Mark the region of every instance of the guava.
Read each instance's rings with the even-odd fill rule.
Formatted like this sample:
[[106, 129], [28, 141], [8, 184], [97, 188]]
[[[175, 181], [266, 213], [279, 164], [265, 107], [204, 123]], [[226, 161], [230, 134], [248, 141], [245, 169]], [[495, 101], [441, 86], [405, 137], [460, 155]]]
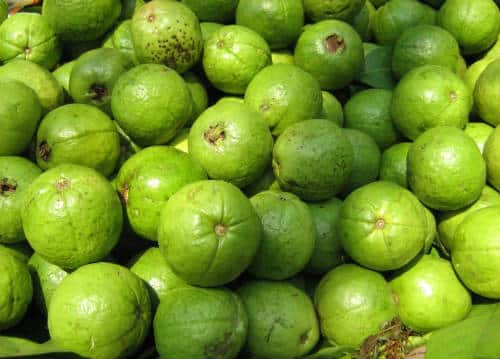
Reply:
[[487, 175], [489, 183], [498, 191], [500, 188], [500, 161], [499, 163], [500, 155], [499, 151], [500, 147], [500, 127], [497, 126], [488, 138], [485, 144], [484, 149], [483, 156], [486, 163], [487, 169]]
[[201, 114], [191, 128], [188, 140], [189, 152], [206, 170], [210, 178], [227, 181], [241, 188], [251, 183], [262, 175], [271, 162], [273, 143], [273, 138], [266, 122], [260, 114], [244, 103], [233, 101], [219, 102]]
[[474, 140], [480, 151], [482, 154], [484, 151], [484, 147], [490, 135], [493, 133], [494, 129], [493, 127], [485, 123], [481, 122], [471, 122], [466, 125], [464, 132]]
[[181, 0], [181, 2], [191, 8], [199, 19], [201, 21], [205, 21], [225, 23], [230, 23], [234, 21], [235, 13], [238, 4], [238, 0], [213, 0], [209, 1], [199, 0]]
[[179, 131], [175, 137], [169, 142], [169, 146], [172, 146], [177, 149], [183, 152], [188, 153], [188, 140], [190, 128], [183, 128], [183, 129]]
[[340, 127], [342, 127], [344, 123], [344, 115], [342, 105], [334, 95], [327, 91], [322, 91], [322, 109], [321, 114], [317, 117], [323, 119], [327, 119], [338, 125]]
[[314, 220], [306, 204], [301, 201], [298, 197], [290, 193], [267, 190], [254, 195], [250, 200], [262, 223], [263, 235], [261, 243], [253, 261], [248, 269], [249, 273], [258, 278], [276, 280], [283, 280], [291, 277], [303, 270], [311, 258], [315, 247], [316, 231]]
[[244, 351], [257, 358], [278, 359], [300, 358], [308, 354], [314, 347], [319, 339], [319, 329], [318, 322], [312, 301], [303, 291], [286, 282], [260, 281], [247, 281], [238, 290], [248, 315], [248, 335]]
[[487, 66], [478, 78], [475, 85], [473, 94], [475, 107], [480, 118], [491, 125], [496, 126], [500, 123], [500, 108], [494, 100], [493, 102], [492, 97], [499, 89], [498, 80], [500, 77], [500, 59], [496, 59], [487, 65]]
[[345, 200], [341, 210], [338, 225], [339, 234], [344, 249], [350, 257], [360, 264], [371, 269], [381, 271], [398, 269], [407, 264], [423, 249], [429, 230], [426, 216], [421, 205], [412, 193], [402, 187], [391, 182], [377, 181], [364, 186], [351, 193]]
[[[277, 136], [281, 134], [283, 130], [292, 124], [305, 120], [316, 118], [321, 114], [322, 108], [322, 94], [320, 86], [317, 80], [310, 74], [295, 65], [285, 64], [279, 64], [266, 67], [255, 76], [250, 83], [245, 93], [245, 103], [261, 114], [266, 120], [269, 126], [272, 130], [273, 135]], [[308, 92], [308, 96], [304, 96], [304, 92]]]
[[186, 184], [201, 180], [207, 179], [205, 171], [191, 156], [170, 146], [152, 146], [140, 151], [125, 162], [120, 169], [116, 178], [116, 188], [122, 199], [126, 212], [128, 222], [135, 233], [150, 240], [157, 240], [158, 227], [161, 210], [170, 197]]
[[85, 264], [98, 261], [107, 256], [118, 241], [122, 226], [122, 210], [120, 201], [112, 186], [103, 176], [93, 169], [77, 165], [65, 164], [48, 170], [34, 180], [26, 191], [24, 205], [21, 212], [23, 228], [28, 242], [38, 254], [51, 263], [66, 269], [75, 269]]
[[77, 60], [66, 62], [66, 63], [58, 67], [52, 73], [56, 80], [63, 89], [64, 97], [64, 103], [68, 103], [72, 102], [71, 96], [69, 94], [69, 85], [71, 72], [76, 61]]
[[315, 201], [329, 199], [342, 190], [346, 184], [352, 171], [354, 152], [349, 140], [340, 127], [328, 120], [308, 120], [293, 124], [287, 128], [276, 141], [273, 151], [273, 169], [280, 187], [285, 191], [291, 192], [297, 195], [302, 199]]
[[203, 359], [207, 358], [228, 359], [236, 358], [246, 340], [248, 329], [248, 317], [242, 302], [238, 295], [226, 289], [208, 289], [192, 287], [175, 289], [167, 293], [161, 302], [154, 318], [154, 333], [157, 351], [162, 358], [191, 359]]
[[386, 149], [382, 154], [379, 175], [380, 180], [393, 182], [405, 188], [408, 188], [407, 169], [407, 157], [411, 142], [403, 142], [394, 145]]
[[289, 64], [294, 65], [295, 63], [294, 57], [292, 52], [289, 50], [276, 50], [271, 53], [272, 63], [273, 64]]
[[27, 189], [34, 179], [41, 174], [41, 170], [34, 164], [25, 158], [12, 156], [0, 156], [0, 244], [23, 242], [25, 239], [21, 221], [21, 210]]
[[376, 11], [376, 10], [372, 3], [368, 0], [366, 0], [363, 6], [359, 12], [350, 20], [350, 22], [354, 28], [359, 34], [363, 41], [370, 41], [373, 35], [372, 31], [373, 23]]
[[[279, 190], [279, 188], [276, 184], [276, 180], [275, 176], [271, 166], [269, 166], [261, 177], [244, 188], [244, 193], [249, 197], [266, 190], [275, 189]], [[274, 188], [276, 185], [278, 188]]]
[[105, 40], [103, 44], [103, 48], [113, 48], [120, 51], [124, 55], [127, 57], [130, 62], [136, 65], [139, 63], [135, 50], [132, 38], [131, 25], [132, 21], [129, 19], [121, 22]]
[[407, 160], [407, 170], [409, 186], [415, 195], [428, 207], [438, 210], [456, 210], [471, 204], [479, 198], [482, 189], [486, 182], [486, 165], [478, 148], [473, 140], [461, 130], [453, 127], [439, 126], [428, 130], [418, 137], [409, 148]]
[[121, 13], [119, 19], [122, 20], [127, 20], [131, 19], [135, 12], [146, 3], [145, 2], [144, 0], [122, 0], [122, 6]]
[[390, 287], [381, 274], [361, 267], [354, 264], [344, 264], [334, 269], [324, 276], [317, 287], [314, 296], [314, 303], [319, 317], [322, 335], [330, 342], [342, 345], [357, 347], [369, 336], [376, 334], [397, 315], [397, 310]]
[[206, 180], [192, 183], [184, 186], [172, 196], [162, 210], [158, 233], [158, 239], [160, 250], [176, 275], [190, 284], [200, 286], [210, 287], [223, 285], [235, 279], [250, 265], [260, 245], [262, 234], [262, 228], [258, 216], [249, 199], [235, 186], [223, 181]]
[[202, 34], [202, 38], [204, 42], [215, 32], [224, 26], [224, 25], [219, 23], [213, 22], [201, 22], [200, 25], [201, 30]]
[[131, 357], [143, 343], [149, 331], [152, 316], [150, 299], [146, 284], [138, 277], [126, 268], [115, 264], [101, 262], [83, 266], [67, 276], [55, 291], [50, 302], [48, 317], [48, 327], [52, 341], [59, 346], [86, 358], [97, 359], [115, 359]]
[[115, 169], [120, 153], [120, 139], [114, 123], [105, 113], [90, 105], [78, 104], [69, 104], [55, 109], [45, 116], [38, 129], [36, 143], [36, 157], [38, 165], [44, 170], [68, 163], [90, 167], [95, 169], [104, 175], [109, 176]]
[[304, 8], [306, 16], [314, 22], [318, 22], [327, 19], [336, 19], [344, 21], [352, 20], [353, 17], [359, 13], [365, 4], [365, 0], [304, 0]]
[[206, 89], [203, 83], [197, 75], [193, 72], [187, 72], [182, 75], [187, 85], [191, 95], [193, 103], [191, 114], [189, 119], [186, 125], [192, 125], [197, 118], [207, 109], [209, 101], [208, 94]]

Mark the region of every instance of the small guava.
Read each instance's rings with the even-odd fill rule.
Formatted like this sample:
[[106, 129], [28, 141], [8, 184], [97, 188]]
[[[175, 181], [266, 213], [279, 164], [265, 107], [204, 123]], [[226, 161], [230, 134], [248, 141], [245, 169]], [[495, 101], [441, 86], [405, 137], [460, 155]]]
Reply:
[[500, 190], [500, 151], [499, 153], [500, 145], [500, 126], [497, 126], [488, 138], [485, 144], [484, 149], [483, 156], [486, 163], [487, 169], [487, 173], [488, 181], [496, 190]]
[[484, 151], [484, 147], [489, 137], [494, 131], [494, 127], [482, 122], [471, 122], [466, 125], [464, 131], [465, 133], [474, 140], [480, 151], [482, 154]]
[[322, 109], [321, 114], [317, 117], [323, 119], [327, 119], [338, 125], [340, 127], [342, 127], [344, 123], [344, 115], [342, 105], [334, 95], [327, 91], [322, 91]]
[[394, 145], [388, 148], [382, 153], [379, 176], [380, 180], [385, 181], [393, 182], [405, 188], [408, 188], [407, 169], [407, 157], [411, 142], [403, 142]]
[[120, 51], [130, 62], [136, 65], [139, 63], [135, 50], [132, 38], [131, 27], [131, 19], [121, 22], [105, 40], [102, 46], [105, 48], [113, 48]]

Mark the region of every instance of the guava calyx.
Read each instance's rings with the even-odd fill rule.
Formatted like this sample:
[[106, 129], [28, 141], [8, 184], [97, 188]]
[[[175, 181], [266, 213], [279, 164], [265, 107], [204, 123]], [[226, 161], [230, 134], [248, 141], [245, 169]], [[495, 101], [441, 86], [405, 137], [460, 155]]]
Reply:
[[204, 137], [206, 141], [212, 145], [217, 145], [221, 142], [223, 142], [226, 136], [224, 125], [220, 124], [218, 124], [214, 126], [209, 126], [209, 127], [204, 133]]
[[69, 188], [71, 184], [71, 180], [65, 177], [60, 177], [56, 182], [56, 189], [60, 192], [61, 192]]
[[128, 183], [125, 183], [118, 192], [121, 202], [126, 205], [128, 203], [129, 195], [129, 187]]
[[5, 196], [13, 193], [16, 192], [17, 187], [17, 183], [8, 179], [9, 178], [2, 178], [0, 181], [0, 195], [1, 195]]
[[215, 234], [220, 237], [224, 236], [227, 232], [228, 228], [224, 225], [219, 223], [215, 225], [214, 230]]
[[345, 49], [346, 46], [343, 37], [337, 34], [333, 34], [328, 36], [325, 40], [325, 44], [327, 49], [330, 53], [342, 53]]
[[386, 221], [382, 218], [378, 218], [375, 222], [375, 228], [381, 230], [385, 228]]
[[51, 152], [51, 148], [49, 144], [44, 140], [40, 143], [38, 150], [40, 158], [45, 162], [49, 160]]
[[107, 88], [103, 85], [97, 84], [93, 84], [90, 88], [90, 98], [93, 100], [97, 102], [101, 102], [103, 99], [109, 95], [109, 92]]

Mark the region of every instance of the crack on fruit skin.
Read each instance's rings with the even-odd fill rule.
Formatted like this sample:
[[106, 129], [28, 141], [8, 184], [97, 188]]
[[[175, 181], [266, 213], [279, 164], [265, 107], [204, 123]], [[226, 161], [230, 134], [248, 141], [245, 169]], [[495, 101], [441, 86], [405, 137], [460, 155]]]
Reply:
[[325, 41], [325, 43], [327, 50], [331, 53], [337, 53], [337, 52], [341, 53], [345, 50], [346, 46], [343, 37], [339, 35], [335, 34], [328, 36]]
[[58, 179], [56, 183], [56, 189], [60, 192], [61, 192], [69, 188], [71, 184], [71, 182], [68, 178], [62, 177]]
[[228, 229], [225, 225], [221, 224], [216, 224], [214, 228], [214, 231], [216, 235], [220, 237], [224, 236], [227, 232], [227, 228]]
[[108, 90], [105, 86], [97, 84], [93, 84], [90, 88], [90, 97], [92, 100], [100, 102], [103, 98], [108, 96]]
[[223, 124], [218, 124], [214, 126], [209, 126], [209, 128], [205, 131], [204, 136], [205, 140], [210, 144], [213, 145], [217, 145], [225, 139], [226, 135]]
[[375, 223], [376, 230], [377, 229], [384, 229], [385, 225], [385, 220], [381, 218], [378, 218]]
[[46, 162], [47, 160], [48, 162], [51, 153], [51, 149], [48, 143], [44, 140], [40, 143], [39, 147], [38, 152], [41, 159]]
[[10, 182], [8, 178], [2, 178], [0, 181], [0, 195], [4, 195], [3, 196], [16, 192], [17, 186], [17, 185], [15, 182], [11, 181]]
[[129, 186], [126, 182], [118, 192], [121, 202], [126, 205], [128, 203], [129, 197]]

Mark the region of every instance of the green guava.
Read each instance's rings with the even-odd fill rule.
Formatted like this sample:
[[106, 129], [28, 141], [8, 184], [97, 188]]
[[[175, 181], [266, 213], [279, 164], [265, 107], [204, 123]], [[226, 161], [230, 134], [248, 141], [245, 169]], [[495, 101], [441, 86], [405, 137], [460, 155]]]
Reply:
[[161, 213], [158, 234], [158, 240], [160, 249], [174, 273], [189, 284], [208, 287], [224, 285], [235, 279], [250, 265], [260, 245], [262, 234], [262, 229], [259, 218], [250, 201], [237, 187], [222, 181], [206, 180], [192, 183], [183, 187], [170, 198]]
[[328, 120], [309, 120], [296, 123], [288, 127], [277, 140], [273, 150], [273, 170], [280, 186], [284, 191], [288, 191], [298, 195], [301, 199], [314, 201], [329, 199], [339, 192], [346, 184], [352, 171], [353, 153], [353, 149], [347, 137], [340, 127]]
[[294, 65], [295, 63], [293, 53], [289, 50], [276, 50], [271, 53], [272, 63], [273, 64], [287, 64]]
[[454, 127], [444, 126], [438, 126], [426, 131], [415, 140], [408, 151], [407, 164], [407, 170], [409, 186], [415, 195], [428, 207], [438, 210], [456, 210], [471, 204], [479, 198], [482, 189], [486, 182], [486, 165], [478, 148], [473, 140], [461, 130]]
[[210, 178], [227, 181], [241, 188], [245, 187], [260, 177], [271, 162], [273, 143], [273, 138], [266, 122], [260, 114], [244, 103], [233, 101], [225, 101], [212, 106], [200, 115], [191, 128], [188, 140], [189, 152], [206, 170]]
[[169, 146], [172, 146], [177, 149], [185, 153], [188, 153], [188, 140], [190, 128], [183, 128], [183, 129], [179, 131], [175, 137], [169, 142]]
[[119, 19], [122, 20], [127, 20], [131, 19], [135, 12], [146, 3], [145, 2], [144, 0], [122, 0], [122, 6], [121, 13]]
[[38, 254], [51, 263], [66, 269], [74, 269], [88, 263], [98, 261], [107, 256], [118, 241], [122, 226], [122, 210], [120, 201], [115, 191], [109, 182], [95, 170], [83, 166], [66, 164], [48, 170], [34, 180], [29, 187], [25, 195], [24, 205], [21, 212], [23, 228], [28, 242]]
[[322, 91], [322, 109], [321, 113], [317, 118], [323, 119], [327, 119], [338, 125], [340, 127], [342, 127], [344, 123], [344, 115], [342, 105], [337, 99], [334, 95], [327, 91]]
[[262, 241], [253, 261], [248, 270], [254, 277], [275, 280], [283, 280], [291, 277], [302, 271], [310, 260], [315, 247], [316, 231], [313, 218], [306, 204], [301, 201], [298, 197], [290, 193], [267, 190], [254, 195], [250, 200], [262, 223], [263, 233]]
[[382, 154], [379, 175], [380, 180], [392, 182], [397, 184], [405, 188], [408, 188], [407, 170], [407, 157], [411, 142], [403, 142], [394, 145], [386, 149]]
[[136, 65], [139, 63], [135, 50], [132, 38], [131, 25], [132, 21], [129, 19], [121, 22], [105, 40], [103, 44], [103, 48], [113, 48], [120, 51], [124, 55], [125, 55], [130, 62]]
[[116, 178], [116, 188], [121, 197], [125, 208], [128, 221], [133, 231], [142, 237], [152, 240], [157, 240], [158, 227], [161, 210], [170, 197], [186, 184], [208, 178], [202, 167], [187, 154], [172, 147], [166, 146], [152, 146], [140, 151], [125, 162], [120, 169]]
[[498, 80], [500, 77], [500, 59], [496, 59], [487, 65], [487, 66], [478, 78], [475, 85], [473, 94], [474, 96], [474, 103], [477, 113], [482, 120], [494, 126], [500, 125], [500, 106], [493, 99], [495, 95], [499, 89]]
[[154, 318], [154, 333], [157, 351], [162, 358], [193, 359], [215, 358], [220, 359], [235, 359], [243, 346], [247, 337], [248, 327], [248, 318], [242, 302], [238, 295], [226, 289], [208, 289], [192, 287], [180, 288], [169, 291], [162, 300]]
[[55, 78], [59, 84], [63, 88], [64, 98], [64, 103], [68, 103], [72, 102], [71, 96], [69, 94], [69, 88], [70, 78], [71, 72], [76, 61], [77, 60], [66, 62], [66, 63], [58, 67], [52, 73]]
[[500, 148], [500, 128], [498, 125], [488, 138], [485, 144], [484, 149], [483, 156], [486, 163], [487, 169], [487, 175], [489, 183], [498, 191], [500, 188]]
[[187, 85], [192, 97], [193, 103], [191, 115], [186, 125], [191, 126], [197, 118], [207, 109], [209, 101], [208, 94], [206, 89], [203, 83], [197, 75], [193, 72], [187, 72], [182, 75]]
[[[295, 65], [285, 64], [279, 64], [266, 67], [256, 75], [249, 84], [245, 93], [245, 102], [264, 117], [272, 131], [273, 135], [278, 136], [290, 125], [301, 121], [308, 120], [319, 117], [322, 110], [322, 94], [320, 86], [317, 80], [310, 74]], [[309, 94], [304, 97], [304, 93]]]
[[204, 42], [215, 32], [224, 26], [224, 25], [219, 23], [213, 22], [201, 22], [200, 25], [201, 30], [202, 34], [202, 38]]
[[365, 4], [365, 0], [304, 0], [304, 8], [306, 16], [314, 22], [318, 22], [327, 19], [336, 19], [344, 21], [350, 21], [359, 13]]
[[150, 298], [146, 284], [138, 277], [126, 268], [115, 264], [102, 262], [83, 266], [67, 276], [54, 292], [50, 303], [48, 315], [48, 327], [52, 341], [59, 346], [86, 358], [95, 359], [115, 359], [131, 357], [143, 343], [149, 331], [152, 316]]
[[24, 158], [11, 156], [0, 156], [0, 243], [4, 244], [21, 242], [25, 240], [21, 219], [21, 210], [27, 189], [34, 179], [40, 175], [41, 171], [36, 165]]
[[354, 264], [344, 264], [334, 269], [324, 276], [317, 287], [314, 296], [315, 307], [319, 317], [322, 335], [329, 341], [338, 345], [343, 345], [357, 347], [369, 336], [378, 333], [386, 323], [390, 322], [397, 314], [397, 308], [389, 285], [381, 274], [361, 267]]
[[303, 291], [286, 282], [262, 281], [247, 281], [238, 290], [248, 315], [248, 335], [244, 351], [257, 358], [278, 359], [300, 358], [308, 354], [315, 346], [320, 338], [318, 322], [312, 301]]
[[484, 151], [484, 147], [490, 135], [493, 133], [494, 129], [493, 127], [485, 123], [481, 122], [471, 122], [466, 125], [464, 132], [474, 140], [480, 151], [482, 154]]
[[363, 7], [361, 9], [350, 21], [350, 22], [354, 28], [359, 34], [363, 41], [370, 41], [373, 36], [372, 29], [376, 10], [372, 3], [368, 0], [366, 0]]
[[426, 218], [427, 227], [426, 236], [424, 242], [423, 254], [426, 254], [430, 252], [433, 246], [438, 234], [437, 229], [437, 223], [436, 218], [433, 213], [425, 206], [421, 206], [422, 209]]
[[350, 257], [360, 264], [371, 269], [381, 271], [398, 269], [407, 264], [422, 250], [429, 231], [426, 215], [423, 210], [421, 205], [412, 193], [402, 187], [391, 182], [379, 181], [366, 185], [351, 193], [345, 200], [341, 210], [338, 225], [339, 234], [344, 249]]

